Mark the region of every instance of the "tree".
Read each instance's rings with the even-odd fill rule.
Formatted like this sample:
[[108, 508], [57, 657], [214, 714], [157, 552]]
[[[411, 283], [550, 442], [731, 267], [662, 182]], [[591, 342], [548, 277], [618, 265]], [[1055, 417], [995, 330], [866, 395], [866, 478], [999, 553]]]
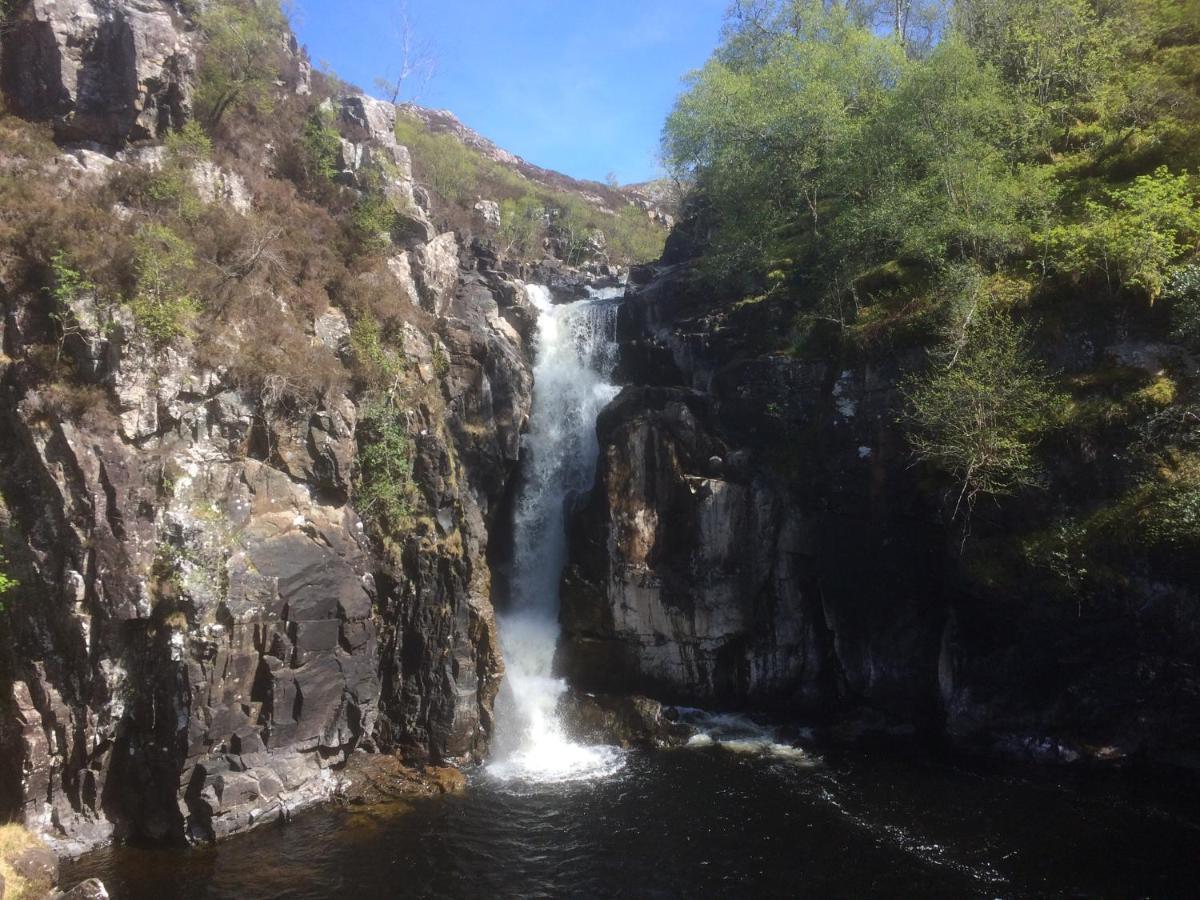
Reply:
[[742, 261], [766, 262], [799, 226], [820, 230], [827, 205], [844, 190], [846, 153], [863, 121], [868, 118], [903, 71], [904, 61], [899, 46], [856, 23], [843, 6], [800, 0], [792, 3], [744, 3], [735, 8], [725, 44], [704, 68], [690, 77], [690, 84], [668, 119], [664, 132], [664, 157], [678, 177], [695, 183], [717, 218], [714, 252], [727, 255], [735, 268]]
[[902, 388], [908, 403], [903, 415], [915, 457], [951, 477], [957, 494], [954, 516], [965, 510], [968, 516], [979, 495], [1005, 496], [1036, 483], [1037, 470], [1033, 446], [1051, 424], [1054, 398], [1040, 364], [1029, 354], [1025, 331], [1005, 310], [994, 307], [974, 308], [960, 344], [943, 347], [934, 353], [929, 372], [907, 379]]
[[390, 73], [376, 78], [374, 82], [385, 98], [395, 105], [405, 98], [409, 102], [417, 102], [421, 92], [435, 76], [438, 62], [436, 51], [431, 43], [420, 38], [414, 29], [407, 0], [401, 0], [396, 3], [392, 17], [395, 59]]
[[269, 105], [272, 91], [281, 71], [279, 56], [285, 21], [277, 0], [217, 0], [196, 17], [206, 41], [202, 53], [195, 103], [200, 116], [211, 130], [215, 129], [230, 109], [245, 105], [264, 107]]

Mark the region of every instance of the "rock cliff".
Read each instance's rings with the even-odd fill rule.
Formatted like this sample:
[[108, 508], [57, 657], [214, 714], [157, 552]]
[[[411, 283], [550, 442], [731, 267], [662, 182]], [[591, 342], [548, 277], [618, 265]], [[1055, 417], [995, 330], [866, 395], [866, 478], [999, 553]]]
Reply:
[[[833, 735], [924, 733], [968, 748], [1049, 761], [1145, 758], [1193, 765], [1200, 726], [1195, 707], [1199, 600], [1189, 565], [1106, 562], [1121, 573], [1068, 603], [1032, 561], [1036, 517], [1086, 484], [1093, 504], [1111, 490], [1120, 450], [1102, 445], [1056, 447], [1052, 489], [977, 511], [968, 536], [913, 459], [899, 422], [903, 374], [925, 363], [920, 347], [841, 356], [777, 349], [788, 327], [787, 305], [766, 301], [735, 304], [711, 290], [697, 273], [698, 247], [684, 226], [675, 233], [662, 264], [634, 272], [621, 315], [623, 392], [599, 418], [601, 460], [595, 489], [574, 517], [570, 566], [564, 575], [560, 667], [580, 690], [641, 694], [685, 705], [766, 710], [832, 727]], [[1040, 337], [1039, 349], [1071, 377], [1089, 378], [1121, 359], [1157, 372], [1163, 353], [1182, 359], [1153, 318], [1117, 321], [1091, 309], [1065, 329]]]

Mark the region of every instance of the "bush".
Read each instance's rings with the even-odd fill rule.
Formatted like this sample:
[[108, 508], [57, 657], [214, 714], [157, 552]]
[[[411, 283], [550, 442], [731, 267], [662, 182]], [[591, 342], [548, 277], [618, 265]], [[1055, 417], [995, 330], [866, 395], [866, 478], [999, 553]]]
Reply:
[[500, 203], [501, 221], [498, 235], [503, 247], [503, 253], [522, 259], [540, 251], [545, 224], [546, 212], [540, 201], [532, 195], [525, 195], [518, 199], [505, 199]]
[[324, 107], [318, 107], [306, 121], [301, 143], [302, 151], [302, 162], [306, 181], [311, 185], [319, 181], [328, 181], [333, 179], [337, 173], [337, 163], [341, 148], [341, 141], [332, 110]]
[[212, 159], [213, 143], [198, 121], [192, 119], [179, 129], [171, 132], [166, 136], [164, 143], [168, 156], [178, 161], [191, 164]]
[[1086, 216], [1082, 222], [1056, 226], [1046, 233], [1046, 243], [1058, 269], [1075, 277], [1095, 275], [1103, 276], [1112, 289], [1122, 288], [1142, 293], [1153, 302], [1164, 292], [1173, 262], [1200, 238], [1200, 208], [1188, 174], [1172, 175], [1166, 167], [1159, 167], [1153, 174], [1138, 176], [1129, 186], [1106, 190], [1106, 203], [1090, 201], [1086, 204]]
[[1, 552], [0, 554], [0, 613], [5, 609], [4, 596], [19, 586], [19, 582], [6, 572], [7, 560]]
[[1200, 265], [1189, 265], [1175, 270], [1168, 279], [1163, 295], [1171, 301], [1171, 312], [1174, 335], [1194, 349], [1200, 350]]
[[134, 263], [137, 285], [130, 306], [138, 325], [155, 344], [164, 345], [188, 333], [188, 325], [201, 306], [189, 293], [189, 280], [196, 266], [192, 247], [171, 229], [158, 223], [141, 227], [136, 237]]
[[360, 374], [371, 387], [390, 393], [394, 393], [405, 370], [404, 360], [400, 353], [385, 346], [383, 330], [374, 315], [365, 310], [357, 319], [351, 328], [350, 345]]
[[402, 412], [389, 400], [380, 400], [366, 405], [359, 429], [358, 475], [356, 482], [355, 506], [361, 514], [374, 520], [384, 534], [390, 534], [407, 527], [410, 521], [413, 492], [411, 450]]

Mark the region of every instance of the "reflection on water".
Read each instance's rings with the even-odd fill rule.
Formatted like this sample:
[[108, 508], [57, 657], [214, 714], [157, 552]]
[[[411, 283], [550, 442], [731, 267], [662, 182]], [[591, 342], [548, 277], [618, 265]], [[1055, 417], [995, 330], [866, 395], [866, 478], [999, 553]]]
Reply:
[[627, 756], [624, 768], [605, 780], [515, 786], [480, 772], [466, 793], [358, 813], [329, 808], [310, 811], [291, 822], [196, 851], [115, 850], [93, 855], [67, 867], [67, 878], [103, 877], [115, 898], [523, 897], [870, 896], [971, 897], [1195, 897], [1197, 864], [1200, 860], [1200, 810], [1194, 801], [1110, 775], [994, 771], [885, 755], [779, 753], [770, 748], [776, 741], [710, 733], [708, 745]]

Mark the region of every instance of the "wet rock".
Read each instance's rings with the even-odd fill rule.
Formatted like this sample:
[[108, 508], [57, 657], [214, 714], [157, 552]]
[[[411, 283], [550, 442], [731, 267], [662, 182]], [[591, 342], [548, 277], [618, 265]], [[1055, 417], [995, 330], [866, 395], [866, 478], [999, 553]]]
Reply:
[[695, 728], [671, 719], [660, 702], [638, 695], [599, 695], [570, 690], [560, 698], [557, 712], [568, 733], [575, 739], [587, 743], [615, 744], [624, 747], [653, 748], [684, 745], [695, 732]]
[[94, 878], [80, 883], [64, 893], [57, 893], [53, 895], [52, 900], [109, 900], [110, 895], [102, 881]]
[[435, 785], [438, 791], [443, 794], [459, 793], [467, 789], [467, 778], [459, 769], [451, 767], [429, 767], [425, 772], [425, 776]]
[[801, 590], [806, 575], [801, 567], [807, 534], [805, 523], [787, 508], [779, 489], [765, 478], [741, 483], [710, 476], [712, 457], [724, 458], [728, 448], [712, 434], [713, 412], [707, 399], [698, 393], [673, 389], [630, 389], [602, 413], [598, 428], [602, 450], [597, 491], [577, 521], [570, 567], [563, 580], [561, 665], [576, 686], [603, 692], [643, 692], [674, 702], [702, 705], [789, 701], [814, 691], [826, 662], [818, 639], [823, 623], [819, 605]]

